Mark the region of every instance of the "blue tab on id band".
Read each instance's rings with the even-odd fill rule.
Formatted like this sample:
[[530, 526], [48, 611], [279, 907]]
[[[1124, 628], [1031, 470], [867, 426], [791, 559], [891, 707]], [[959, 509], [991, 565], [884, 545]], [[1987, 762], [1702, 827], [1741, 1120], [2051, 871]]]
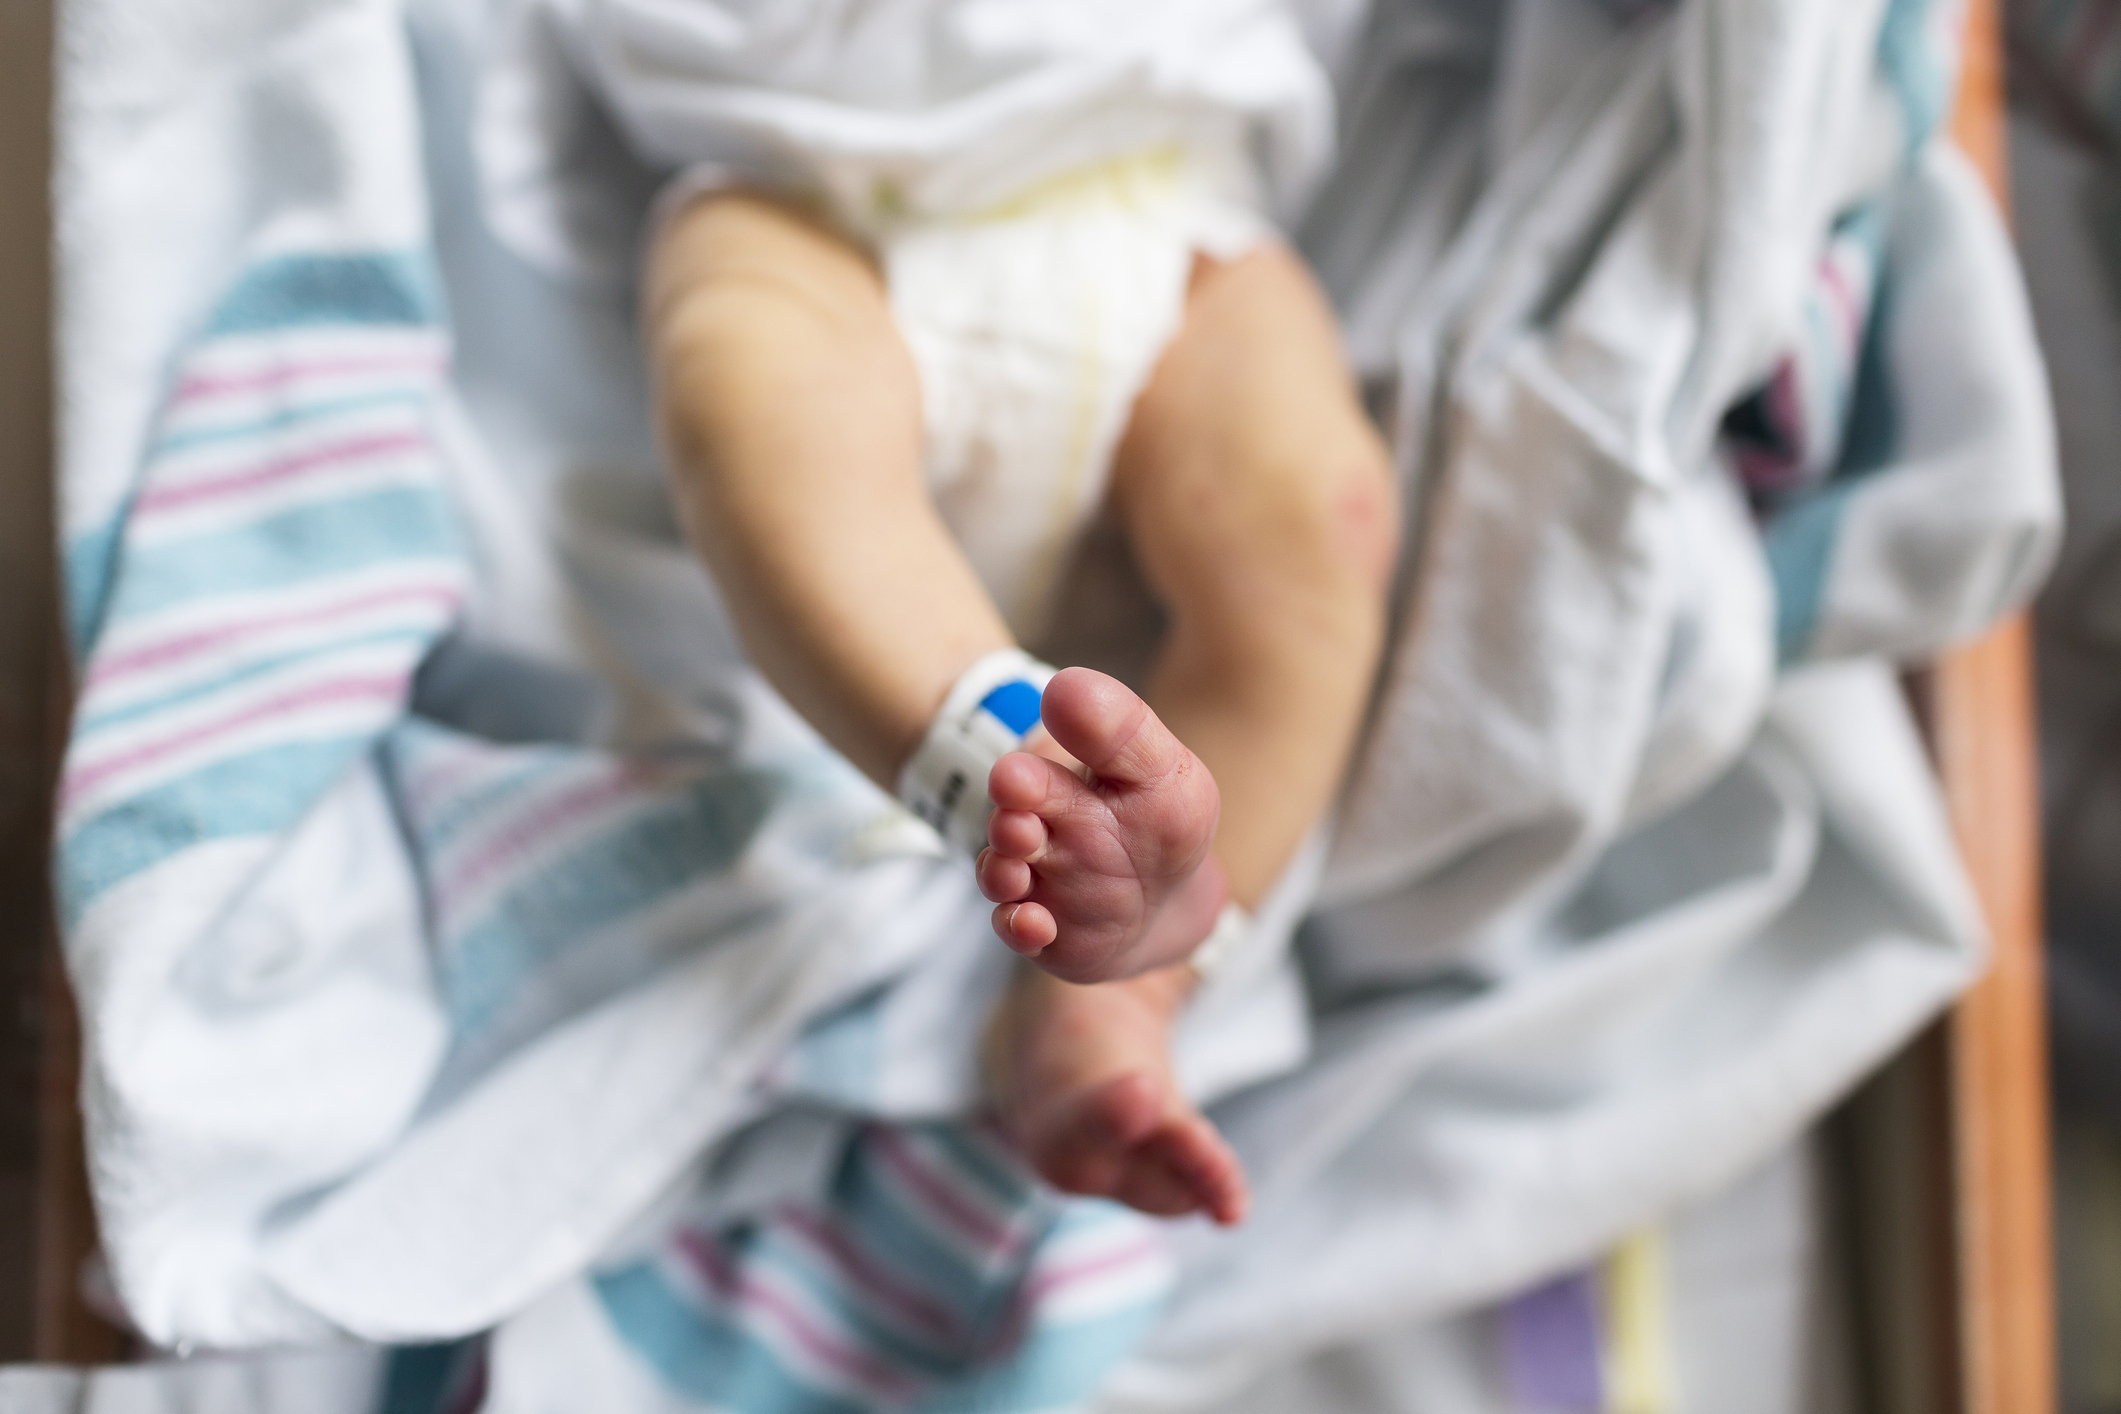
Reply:
[[984, 845], [991, 802], [985, 790], [986, 776], [1002, 757], [1020, 748], [1023, 737], [1039, 724], [1043, 689], [1055, 670], [1015, 648], [987, 654], [967, 669], [953, 686], [898, 780], [899, 798], [911, 813], [929, 824], [951, 844], [975, 856]]
[[1039, 724], [1042, 691], [1030, 681], [1019, 679], [999, 686], [982, 698], [979, 705], [1021, 738]]

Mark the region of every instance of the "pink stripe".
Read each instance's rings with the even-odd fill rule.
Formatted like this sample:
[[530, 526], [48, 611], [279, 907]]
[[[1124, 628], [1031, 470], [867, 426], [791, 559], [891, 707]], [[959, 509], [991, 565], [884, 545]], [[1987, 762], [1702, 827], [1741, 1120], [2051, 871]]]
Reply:
[[424, 817], [433, 814], [449, 796], [475, 780], [483, 784], [486, 779], [520, 767], [521, 763], [489, 750], [460, 747], [436, 764], [416, 768], [407, 787], [408, 798], [417, 816]]
[[329, 681], [295, 691], [253, 706], [233, 716], [194, 728], [173, 738], [145, 744], [113, 758], [68, 774], [62, 793], [63, 807], [116, 773], [137, 768], [189, 746], [235, 730], [271, 715], [330, 702], [395, 699], [403, 693], [410, 675], [402, 673]]
[[182, 379], [172, 395], [171, 406], [219, 395], [258, 391], [305, 379], [391, 372], [436, 373], [447, 366], [447, 355], [435, 353], [424, 356], [396, 355], [388, 358], [331, 360], [280, 364], [262, 372], [234, 375], [195, 375]]
[[771, 1316], [806, 1354], [850, 1382], [868, 1387], [872, 1392], [892, 1398], [908, 1398], [920, 1387], [910, 1377], [865, 1351], [846, 1343], [824, 1328], [796, 1302], [747, 1271], [733, 1269], [711, 1240], [693, 1231], [680, 1232], [676, 1244], [716, 1297], [730, 1306]]
[[203, 481], [144, 491], [135, 503], [135, 515], [148, 514], [281, 481], [315, 468], [386, 454], [425, 448], [427, 441], [423, 433], [392, 433], [357, 439], [283, 459], [247, 471]]
[[462, 596], [454, 586], [424, 585], [381, 590], [361, 597], [306, 611], [274, 615], [200, 631], [145, 646], [96, 663], [90, 675], [86, 694], [127, 675], [158, 667], [233, 641], [290, 627], [317, 625], [388, 604], [402, 602], [430, 602], [452, 608]]
[[960, 1333], [960, 1325], [951, 1312], [876, 1264], [839, 1230], [804, 1208], [792, 1204], [783, 1207], [776, 1215], [782, 1226], [817, 1249], [819, 1254], [836, 1265], [840, 1275], [875, 1303], [891, 1312], [904, 1322], [932, 1336], [949, 1340]]
[[876, 1153], [931, 1210], [984, 1251], [997, 1255], [1015, 1247], [1017, 1235], [963, 1198], [921, 1161], [903, 1135], [894, 1130], [879, 1126], [868, 1131]]
[[1141, 1239], [1129, 1246], [1098, 1256], [1036, 1270], [1025, 1284], [1023, 1301], [1037, 1302], [1068, 1286], [1130, 1266], [1156, 1260], [1163, 1255], [1163, 1246], [1155, 1237]]
[[618, 774], [602, 776], [569, 789], [527, 814], [520, 815], [501, 831], [487, 839], [464, 863], [453, 869], [444, 896], [455, 900], [474, 889], [505, 863], [529, 853], [535, 844], [596, 810], [640, 790], [640, 773], [622, 769]]

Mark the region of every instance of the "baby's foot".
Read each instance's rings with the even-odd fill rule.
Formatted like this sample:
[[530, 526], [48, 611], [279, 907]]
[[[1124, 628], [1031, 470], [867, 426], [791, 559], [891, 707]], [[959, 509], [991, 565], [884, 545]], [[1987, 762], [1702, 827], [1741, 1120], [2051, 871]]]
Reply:
[[1243, 1168], [1214, 1128], [1177, 1090], [1167, 1058], [1170, 1022], [1191, 984], [1181, 968], [1170, 968], [1119, 982], [1080, 986], [1023, 968], [990, 1022], [987, 1049], [990, 1079], [1005, 1125], [1040, 1175], [1064, 1192], [1112, 1198], [1151, 1215], [1176, 1217], [1201, 1210], [1225, 1226], [1242, 1220], [1248, 1200]]
[[1130, 976], [1183, 958], [1205, 937], [1225, 899], [1225, 880], [1209, 852], [1219, 811], [1219, 791], [1203, 763], [1168, 731], [1143, 700], [1113, 678], [1086, 668], [1070, 668], [1053, 677], [1042, 698], [1042, 720], [1053, 741], [1087, 767], [1087, 781], [1056, 762], [1027, 752], [1011, 753], [992, 768], [987, 787], [996, 806], [977, 868], [980, 888], [996, 904], [992, 925], [1005, 943], [1058, 977], [1082, 983]]

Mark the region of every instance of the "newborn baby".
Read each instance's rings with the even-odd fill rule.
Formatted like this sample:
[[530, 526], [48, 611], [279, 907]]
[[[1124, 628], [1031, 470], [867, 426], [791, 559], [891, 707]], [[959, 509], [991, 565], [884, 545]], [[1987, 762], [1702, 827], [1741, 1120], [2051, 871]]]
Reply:
[[[685, 170], [661, 200], [645, 289], [645, 337], [680, 511], [760, 671], [835, 748], [969, 852], [1001, 941], [1028, 960], [988, 1026], [989, 1083], [1005, 1124], [1049, 1182], [1158, 1213], [1238, 1221], [1248, 1200], [1236, 1158], [1173, 1082], [1168, 1032], [1200, 975], [1187, 960], [1209, 933], [1230, 934], [1279, 877], [1336, 794], [1377, 668], [1398, 519], [1390, 459], [1360, 407], [1331, 313], [1302, 265], [1257, 213], [1304, 182], [1330, 127], [1325, 85], [1289, 16], [1253, 0], [614, 1], [576, 16], [580, 56], [627, 135], [646, 155]], [[1087, 516], [1113, 514], [1170, 623], [1142, 696], [1086, 667], [1051, 672], [1016, 648], [1056, 622], [1055, 569]]]

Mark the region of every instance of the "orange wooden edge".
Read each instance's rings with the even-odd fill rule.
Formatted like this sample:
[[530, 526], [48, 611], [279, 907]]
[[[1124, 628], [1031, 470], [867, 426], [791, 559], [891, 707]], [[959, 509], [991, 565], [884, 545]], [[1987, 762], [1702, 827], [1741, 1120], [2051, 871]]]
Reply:
[[[1956, 1006], [1948, 1020], [1962, 1370], [1967, 1414], [2053, 1414], [2057, 1401], [2048, 1074], [2043, 984], [2038, 775], [2030, 626], [2021, 613], [1976, 642], [1942, 656], [1931, 675], [1930, 713], [1935, 751], [1954, 833], [1991, 932], [1995, 954], [1989, 971]], [[1953, 121], [1953, 137], [1982, 171], [2001, 205], [2008, 207], [2001, 23], [1995, 0], [1971, 0], [1964, 71]]]

